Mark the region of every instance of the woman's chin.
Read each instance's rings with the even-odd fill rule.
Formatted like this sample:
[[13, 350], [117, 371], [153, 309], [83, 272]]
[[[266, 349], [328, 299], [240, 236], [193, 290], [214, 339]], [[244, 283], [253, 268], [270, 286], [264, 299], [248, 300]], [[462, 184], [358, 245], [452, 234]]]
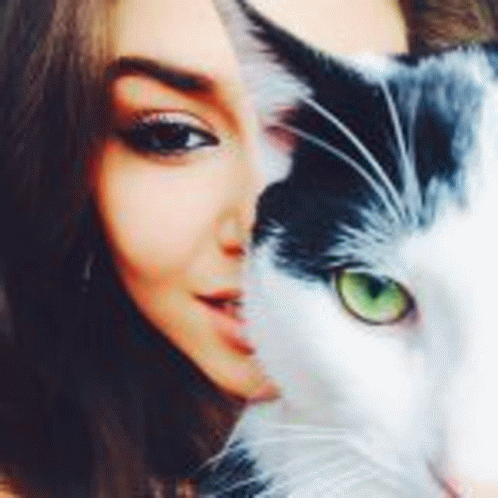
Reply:
[[210, 346], [211, 354], [209, 355], [206, 350], [191, 356], [194, 361], [211, 381], [221, 390], [229, 395], [247, 401], [261, 401], [273, 399], [278, 396], [278, 389], [269, 380], [256, 356], [247, 348], [234, 339], [226, 337], [217, 331]]

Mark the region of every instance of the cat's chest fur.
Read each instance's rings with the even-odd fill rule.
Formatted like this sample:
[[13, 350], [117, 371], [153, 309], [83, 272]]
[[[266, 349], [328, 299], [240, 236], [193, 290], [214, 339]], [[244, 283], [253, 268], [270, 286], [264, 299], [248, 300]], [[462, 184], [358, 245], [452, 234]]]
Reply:
[[[245, 480], [268, 483], [257, 497], [424, 498], [458, 496], [451, 483], [452, 475], [488, 490], [472, 496], [491, 498], [498, 496], [496, 385], [498, 381], [496, 307], [496, 217], [498, 213], [498, 99], [495, 47], [455, 51], [425, 58], [335, 59], [318, 54], [274, 27], [239, 2], [225, 10], [246, 74], [246, 79], [269, 131], [263, 161], [272, 182], [259, 201], [246, 308], [251, 325], [247, 331], [269, 373], [283, 389], [279, 401], [249, 407], [225, 450], [230, 452], [237, 440], [256, 463], [255, 475]], [[244, 489], [243, 481], [229, 489]], [[220, 496], [232, 496], [222, 487]]]

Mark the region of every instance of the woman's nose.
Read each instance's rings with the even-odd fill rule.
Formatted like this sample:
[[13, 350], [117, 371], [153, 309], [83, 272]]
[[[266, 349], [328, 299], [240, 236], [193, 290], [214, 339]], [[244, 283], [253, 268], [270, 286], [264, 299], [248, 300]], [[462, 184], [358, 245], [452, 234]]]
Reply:
[[226, 204], [219, 221], [218, 234], [219, 240], [224, 253], [230, 256], [238, 257], [245, 256], [249, 245], [251, 241], [252, 230], [256, 219], [256, 213], [257, 201], [264, 187], [263, 177], [258, 170], [255, 157], [250, 153], [251, 157], [242, 164], [238, 164], [237, 172], [229, 190], [225, 192]]
[[245, 234], [242, 223], [239, 217], [235, 211], [232, 216], [227, 216], [222, 222], [219, 228], [218, 233], [221, 249], [224, 255], [234, 258], [240, 258], [245, 256], [247, 252], [247, 247], [249, 243], [249, 233]]
[[217, 232], [220, 246], [224, 254], [231, 257], [242, 257], [246, 255], [251, 239], [252, 229], [255, 221], [256, 213], [256, 206], [258, 194], [257, 186], [253, 179], [246, 176], [246, 179], [239, 179], [240, 187], [236, 189], [231, 193], [227, 192], [228, 201], [228, 205], [219, 218]]

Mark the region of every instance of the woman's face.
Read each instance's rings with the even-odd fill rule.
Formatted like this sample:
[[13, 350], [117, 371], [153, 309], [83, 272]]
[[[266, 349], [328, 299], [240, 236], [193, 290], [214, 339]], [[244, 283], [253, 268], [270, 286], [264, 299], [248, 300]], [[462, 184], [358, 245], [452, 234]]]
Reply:
[[119, 0], [115, 12], [115, 62], [111, 65], [114, 127], [117, 131], [107, 141], [93, 179], [97, 204], [112, 248], [116, 265], [124, 286], [142, 313], [213, 381], [224, 390], [243, 397], [262, 396], [269, 391], [269, 385], [255, 360], [252, 348], [241, 336], [240, 306], [243, 268], [254, 212], [258, 183], [254, 168], [253, 113], [242, 92], [234, 57], [216, 13], [210, 0], [181, 1], [151, 0]]
[[[175, 345], [198, 365], [213, 382], [224, 390], [245, 398], [271, 397], [276, 392], [256, 362], [253, 349], [241, 335], [240, 305], [243, 269], [258, 187], [254, 166], [255, 160], [253, 111], [244, 97], [234, 56], [211, 0], [118, 0], [115, 9], [115, 59], [111, 67], [114, 133], [108, 140], [92, 176], [96, 200], [113, 252], [115, 263], [123, 284], [141, 312]], [[293, 0], [288, 6], [298, 12], [309, 0]], [[327, 33], [325, 39], [334, 40], [333, 33]]]

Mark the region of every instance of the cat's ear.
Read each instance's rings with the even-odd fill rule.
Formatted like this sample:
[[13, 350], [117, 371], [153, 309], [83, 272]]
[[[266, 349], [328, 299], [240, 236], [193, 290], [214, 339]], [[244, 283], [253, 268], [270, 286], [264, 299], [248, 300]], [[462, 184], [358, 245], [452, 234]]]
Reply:
[[[253, 99], [259, 113], [268, 117], [287, 112], [298, 104], [299, 100], [303, 97], [312, 94], [311, 90], [294, 70], [301, 65], [299, 59], [290, 64], [288, 49], [292, 41], [305, 51], [309, 49], [302, 43], [261, 16], [243, 0], [214, 0], [234, 48], [239, 62], [244, 83]], [[289, 44], [284, 43], [287, 37]]]
[[278, 53], [271, 40], [264, 37], [267, 30], [277, 29], [261, 17], [242, 0], [214, 0], [226, 29], [238, 60], [243, 81], [259, 117], [261, 126], [259, 149], [262, 155], [261, 172], [265, 177], [265, 183], [269, 185], [287, 176], [290, 166], [290, 158], [295, 146], [297, 137], [274, 124], [282, 122], [300, 106], [302, 99], [311, 95], [313, 91], [303, 81], [293, 73], [285, 62], [284, 53]]
[[[348, 84], [354, 92], [362, 91], [371, 92], [371, 84], [381, 79], [385, 79], [387, 74], [393, 70], [396, 65], [392, 58], [368, 55], [363, 57], [353, 56], [331, 56], [305, 43], [261, 15], [244, 0], [214, 0], [226, 28], [240, 64], [243, 79], [260, 115], [269, 117], [274, 116], [279, 120], [294, 108], [298, 108], [307, 98], [329, 94], [331, 90]], [[355, 93], [353, 101], [358, 99]]]
[[[265, 161], [263, 168], [271, 177], [270, 182], [285, 176], [289, 166], [288, 160], [303, 133], [314, 134], [320, 112], [308, 109], [309, 122], [299, 122], [299, 134], [292, 125], [296, 124], [294, 117], [312, 102], [326, 105], [341, 121], [347, 111], [346, 121], [365, 122], [361, 130], [355, 131], [360, 137], [363, 129], [369, 129], [368, 117], [379, 93], [375, 88], [375, 79], [384, 75], [389, 58], [367, 57], [362, 60], [352, 57], [331, 57], [312, 47], [263, 17], [244, 0], [215, 0], [240, 64], [242, 76], [260, 118], [265, 139], [261, 143]], [[365, 105], [359, 107], [358, 99]], [[372, 75], [372, 82], [367, 76]]]

